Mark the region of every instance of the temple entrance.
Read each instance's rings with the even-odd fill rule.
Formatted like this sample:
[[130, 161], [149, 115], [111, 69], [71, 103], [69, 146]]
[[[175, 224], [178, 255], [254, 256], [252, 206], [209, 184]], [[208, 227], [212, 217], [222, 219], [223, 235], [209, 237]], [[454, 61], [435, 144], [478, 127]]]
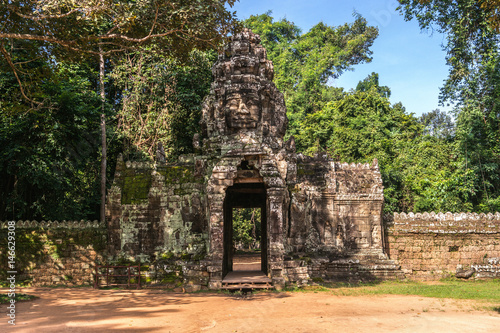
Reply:
[[266, 191], [263, 183], [237, 183], [227, 189], [224, 204], [224, 246], [223, 269], [223, 276], [225, 276], [230, 272], [236, 271], [241, 272], [261, 272], [267, 276], [267, 229], [266, 206]]

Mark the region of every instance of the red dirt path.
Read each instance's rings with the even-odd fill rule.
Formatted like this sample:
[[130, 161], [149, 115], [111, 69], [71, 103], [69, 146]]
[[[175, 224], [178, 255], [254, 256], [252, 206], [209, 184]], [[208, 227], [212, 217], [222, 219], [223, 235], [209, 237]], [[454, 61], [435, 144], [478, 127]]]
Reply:
[[23, 288], [21, 292], [39, 296], [37, 300], [16, 303], [16, 327], [7, 324], [6, 305], [2, 305], [0, 325], [0, 332], [12, 331], [19, 332], [241, 332], [419, 332], [427, 333], [438, 332], [500, 332], [500, 316], [497, 312], [480, 310], [486, 304], [468, 301], [446, 300], [409, 296], [333, 296], [325, 292], [263, 293], [243, 298], [231, 295], [210, 293], [186, 294], [150, 289], [128, 291], [124, 290], [94, 290], [90, 288]]

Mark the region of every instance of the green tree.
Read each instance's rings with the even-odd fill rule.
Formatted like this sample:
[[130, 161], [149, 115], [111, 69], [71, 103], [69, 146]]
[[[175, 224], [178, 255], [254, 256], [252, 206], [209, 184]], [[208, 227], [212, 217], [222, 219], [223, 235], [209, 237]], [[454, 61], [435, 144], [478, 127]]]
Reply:
[[474, 190], [470, 196], [471, 210], [480, 211], [500, 211], [500, 127], [499, 120], [495, 121], [485, 121], [484, 113], [477, 107], [463, 107], [457, 117], [456, 134], [456, 153], [460, 156], [461, 162], [461, 168], [465, 174], [471, 174], [471, 180]]
[[372, 74], [358, 84], [358, 89], [345, 94], [343, 98], [327, 103], [322, 110], [306, 116], [299, 126], [301, 130], [296, 137], [297, 147], [309, 154], [324, 151], [337, 160], [348, 162], [371, 162], [374, 158], [378, 158], [384, 182], [386, 203], [385, 208], [387, 212], [403, 210], [411, 205], [408, 195], [404, 195], [404, 179], [400, 168], [394, 164], [400, 151], [422, 133], [423, 127], [413, 115], [406, 114], [404, 107], [399, 103], [391, 105], [389, 100], [390, 90], [386, 87], [380, 87], [378, 83], [378, 75]]
[[262, 42], [268, 52], [268, 58], [273, 61], [275, 72], [275, 82], [278, 88], [284, 93], [288, 111], [289, 124], [288, 135], [296, 135], [299, 129], [298, 125], [304, 116], [321, 110], [325, 104], [334, 99], [340, 98], [343, 94], [342, 89], [331, 87], [327, 85], [329, 79], [338, 77], [344, 72], [352, 69], [354, 65], [371, 61], [371, 52], [370, 48], [378, 34], [377, 28], [368, 26], [366, 20], [356, 13], [354, 23], [333, 27], [329, 26], [321, 22], [310, 29], [307, 33], [301, 34], [301, 30], [293, 23], [285, 19], [275, 22], [271, 16], [271, 12], [256, 16], [252, 16], [243, 23], [261, 36]]
[[249, 249], [253, 249], [252, 248], [256, 242], [260, 242], [261, 238], [260, 236], [261, 232], [261, 210], [258, 208], [242, 208], [238, 209], [233, 209], [233, 240], [235, 243], [239, 243], [245, 246]]
[[455, 145], [449, 140], [429, 135], [423, 135], [403, 146], [393, 162], [393, 167], [400, 171], [402, 183], [402, 207], [404, 211], [423, 212], [438, 211], [448, 211], [455, 212], [472, 210], [471, 198], [474, 194], [475, 188], [471, 172], [465, 172], [461, 167], [461, 161], [455, 150]]
[[498, 7], [485, 6], [485, 3], [492, 3], [490, 1], [464, 0], [400, 0], [400, 10], [407, 20], [416, 19], [424, 30], [436, 29], [437, 31], [446, 35], [447, 42], [443, 47], [447, 53], [446, 60], [451, 69], [448, 78], [442, 90], [442, 101], [455, 101], [459, 106], [468, 105], [471, 100], [481, 100], [485, 110], [491, 108], [492, 102], [487, 103], [495, 83], [498, 79], [498, 39], [496, 30], [491, 26], [489, 18], [493, 15], [497, 15]]
[[373, 88], [377, 89], [378, 94], [382, 96], [382, 97], [389, 98], [391, 94], [390, 88], [386, 86], [380, 86], [379, 83], [379, 77], [378, 73], [372, 72], [369, 76], [362, 81], [359, 82], [355, 90], [359, 92], [364, 92], [368, 91]]
[[322, 149], [326, 149], [330, 154], [340, 160], [350, 162], [367, 162], [375, 158], [384, 161], [395, 154], [390, 151], [395, 148], [393, 140], [411, 139], [420, 133], [421, 129], [416, 119], [411, 115], [407, 115], [403, 106], [399, 103], [391, 106], [389, 99], [390, 91], [388, 87], [380, 87], [377, 80], [372, 80], [379, 75], [373, 73], [357, 85], [358, 89], [344, 94], [343, 98], [329, 102], [322, 110], [307, 116], [300, 125], [301, 131], [296, 138], [297, 146], [307, 153], [312, 154]]
[[[34, 106], [43, 107], [43, 101], [36, 92], [30, 93], [22, 79], [22, 73], [27, 61], [43, 58], [49, 62], [67, 60], [78, 62], [86, 55], [108, 58], [114, 54], [149, 44], [157, 45], [163, 54], [186, 60], [191, 49], [203, 49], [217, 47], [237, 24], [233, 14], [225, 8], [226, 4], [230, 6], [234, 4], [234, 0], [197, 0], [189, 1], [175, 0], [159, 0], [123, 1], [104, 0], [97, 2], [90, 0], [73, 1], [61, 0], [0, 0], [0, 16], [2, 23], [0, 30], [0, 51], [5, 61], [4, 65], [12, 71], [18, 83], [21, 95]], [[14, 59], [20, 43], [28, 46], [23, 48], [25, 62], [19, 62]]]
[[499, 3], [494, 0], [481, 1], [473, 0], [455, 0], [451, 1], [439, 0], [400, 0], [400, 9], [407, 20], [415, 18], [423, 29], [434, 29], [446, 35], [447, 43], [443, 46], [447, 54], [446, 59], [450, 69], [449, 75], [441, 92], [441, 102], [453, 102], [455, 106], [454, 112], [456, 125], [455, 139], [456, 145], [455, 152], [462, 164], [460, 168], [472, 181], [474, 190], [469, 197], [472, 210], [498, 210], [500, 190], [500, 111], [499, 107], [500, 95], [500, 59], [498, 39]]
[[96, 81], [96, 73], [84, 65], [69, 65], [61, 63], [54, 68], [42, 60], [29, 62], [31, 69], [30, 73], [43, 72], [44, 76], [43, 82], [35, 81], [38, 96], [51, 106], [32, 111], [30, 103], [21, 97], [16, 80], [12, 72], [0, 72], [0, 147], [0, 220], [15, 219], [63, 220], [68, 219], [96, 219], [99, 204], [98, 191], [99, 160], [98, 155], [98, 138], [100, 110], [100, 98], [93, 88], [92, 81]]
[[420, 118], [420, 122], [424, 125], [425, 128], [424, 133], [438, 138], [445, 139], [452, 139], [454, 135], [455, 127], [454, 123], [450, 115], [445, 112], [436, 109], [428, 113], [423, 113]]
[[61, 56], [69, 51], [98, 54], [104, 52], [108, 54], [120, 52], [140, 44], [152, 43], [162, 46], [165, 52], [183, 58], [191, 49], [217, 45], [236, 24], [234, 13], [229, 12], [225, 6], [232, 6], [235, 0], [194, 0], [190, 1], [174, 0], [156, 0], [124, 1], [102, 0], [97, 2], [92, 0], [1, 0], [0, 5], [0, 15], [3, 23], [0, 33], [3, 47], [9, 39], [40, 41], [49, 47], [52, 55], [57, 54]]
[[217, 56], [215, 51], [203, 52], [196, 50], [192, 51], [189, 59], [182, 63], [175, 59], [166, 58], [150, 47], [143, 50], [128, 53], [114, 67], [110, 76], [115, 84], [120, 90], [122, 95], [121, 104], [117, 112], [118, 124], [117, 134], [124, 140], [125, 151], [128, 155], [137, 153], [142, 157], [150, 160], [154, 159], [158, 145], [161, 142], [167, 159], [175, 159], [178, 155], [192, 152], [192, 136], [199, 131], [202, 100], [208, 94], [212, 80], [211, 67]]
[[[22, 97], [30, 103], [31, 109], [50, 107], [36, 90], [27, 89], [26, 84], [22, 79], [22, 66], [34, 59], [44, 58], [46, 62], [79, 61], [86, 55], [97, 56], [99, 60], [101, 111], [101, 220], [104, 220], [104, 207], [106, 183], [107, 156], [106, 131], [106, 102], [110, 100], [105, 91], [106, 59], [115, 54], [147, 45], [154, 45], [165, 55], [184, 60], [192, 49], [203, 49], [215, 47], [223, 41], [228, 32], [237, 26], [234, 15], [225, 8], [226, 3], [231, 7], [235, 1], [206, 0], [184, 1], [180, 0], [168, 1], [161, 0], [123, 1], [119, 2], [107, 0], [97, 2], [89, 0], [80, 1], [50, 0], [39, 1], [31, 0], [9, 1], [0, 2], [0, 16], [2, 23], [0, 30], [0, 52], [17, 81]], [[29, 46], [24, 50], [27, 54], [25, 62], [16, 62], [17, 47], [19, 43]]]

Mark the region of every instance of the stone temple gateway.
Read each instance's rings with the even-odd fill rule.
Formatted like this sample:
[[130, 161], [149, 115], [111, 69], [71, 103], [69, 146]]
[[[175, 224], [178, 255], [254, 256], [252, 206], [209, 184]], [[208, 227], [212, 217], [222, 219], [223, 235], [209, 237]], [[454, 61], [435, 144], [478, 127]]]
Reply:
[[215, 289], [220, 288], [224, 277], [232, 270], [234, 253], [232, 219], [233, 208], [260, 208], [262, 217], [261, 252], [261, 271], [268, 276], [276, 287], [291, 283], [306, 283], [312, 279], [336, 280], [398, 277], [401, 271], [384, 253], [384, 239], [382, 222], [383, 188], [377, 160], [370, 164], [350, 164], [334, 162], [325, 156], [308, 157], [296, 153], [293, 137], [285, 143], [284, 138], [287, 125], [286, 110], [283, 96], [273, 83], [273, 65], [266, 57], [266, 51], [260, 43], [260, 37], [247, 29], [234, 37], [213, 67], [214, 82], [203, 106], [200, 135], [195, 135], [193, 142], [197, 154], [182, 156], [176, 164], [166, 164], [159, 159], [155, 164], [118, 161], [114, 183], [108, 195], [107, 214], [110, 254], [115, 257], [133, 257], [144, 262], [156, 262], [171, 255], [184, 259], [184, 283]]

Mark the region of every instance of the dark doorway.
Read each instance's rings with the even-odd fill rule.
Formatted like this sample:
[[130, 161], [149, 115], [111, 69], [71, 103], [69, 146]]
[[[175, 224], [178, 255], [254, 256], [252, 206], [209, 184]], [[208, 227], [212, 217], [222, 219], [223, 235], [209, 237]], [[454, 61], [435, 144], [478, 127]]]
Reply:
[[242, 258], [237, 252], [234, 225], [234, 215], [239, 214], [244, 209], [254, 209], [255, 214], [260, 213], [260, 228], [256, 228], [256, 241], [258, 241], [260, 246], [260, 269], [256, 268], [254, 264], [250, 270], [259, 270], [267, 275], [267, 229], [266, 206], [266, 191], [263, 183], [238, 183], [226, 189], [226, 194], [224, 202], [224, 247], [223, 270], [223, 276], [234, 270], [234, 263], [235, 257], [240, 263]]

